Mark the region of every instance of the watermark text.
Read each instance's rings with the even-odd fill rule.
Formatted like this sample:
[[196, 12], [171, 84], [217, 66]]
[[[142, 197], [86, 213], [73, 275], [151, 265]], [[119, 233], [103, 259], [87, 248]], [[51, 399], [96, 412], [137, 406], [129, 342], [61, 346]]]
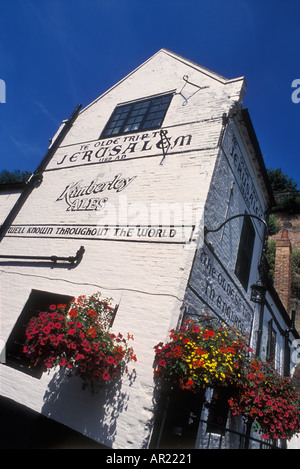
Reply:
[[294, 350], [291, 356], [291, 359], [294, 364], [298, 364], [300, 361], [300, 339], [294, 339], [292, 343], [292, 345], [294, 348]]
[[292, 92], [291, 97], [293, 103], [298, 104], [300, 101], [300, 79], [294, 79], [291, 85], [292, 88], [294, 88], [296, 89]]
[[6, 85], [4, 80], [0, 79], [0, 103], [6, 103]]

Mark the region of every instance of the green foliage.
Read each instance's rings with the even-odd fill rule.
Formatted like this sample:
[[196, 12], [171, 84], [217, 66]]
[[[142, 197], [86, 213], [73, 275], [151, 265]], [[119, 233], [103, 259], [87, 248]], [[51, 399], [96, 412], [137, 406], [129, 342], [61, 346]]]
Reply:
[[298, 249], [293, 249], [292, 256], [292, 297], [300, 298], [300, 250]]
[[269, 267], [269, 270], [268, 274], [269, 278], [272, 282], [274, 281], [275, 263], [276, 242], [277, 241], [269, 240], [268, 240], [266, 255], [266, 259], [268, 263]]
[[267, 169], [268, 175], [272, 189], [275, 194], [279, 192], [283, 193], [286, 192], [286, 196], [277, 201], [276, 206], [271, 209], [273, 213], [279, 212], [289, 214], [300, 213], [300, 198], [297, 192], [297, 187], [298, 183], [292, 178], [282, 172], [281, 168], [274, 169], [272, 168]]
[[297, 195], [289, 194], [277, 203], [275, 207], [273, 208], [273, 212], [279, 212], [283, 213], [290, 214], [300, 213], [300, 197]]
[[10, 171], [4, 169], [0, 171], [0, 184], [20, 183], [25, 182], [28, 180], [31, 175], [31, 172], [27, 171], [21, 171], [17, 169]]
[[272, 188], [274, 192], [286, 192], [293, 191], [297, 190], [297, 182], [292, 178], [282, 172], [281, 168], [274, 169], [272, 168], [267, 169], [268, 175]]
[[268, 231], [270, 236], [271, 236], [279, 232], [281, 228], [281, 226], [276, 217], [274, 214], [271, 214], [269, 218], [268, 227]]

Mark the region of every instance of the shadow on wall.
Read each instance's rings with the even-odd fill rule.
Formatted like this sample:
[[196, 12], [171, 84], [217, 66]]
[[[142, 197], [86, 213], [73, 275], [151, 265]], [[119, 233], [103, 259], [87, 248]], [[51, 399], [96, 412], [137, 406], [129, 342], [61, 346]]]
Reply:
[[81, 378], [76, 376], [68, 377], [65, 370], [59, 370], [55, 374], [49, 384], [48, 389], [44, 396], [44, 404], [42, 410], [42, 414], [69, 427], [102, 444], [111, 448], [115, 439], [117, 423], [120, 413], [127, 410], [129, 395], [121, 389], [122, 384], [121, 379], [107, 385], [98, 386], [92, 392], [90, 388], [83, 389], [83, 382]]

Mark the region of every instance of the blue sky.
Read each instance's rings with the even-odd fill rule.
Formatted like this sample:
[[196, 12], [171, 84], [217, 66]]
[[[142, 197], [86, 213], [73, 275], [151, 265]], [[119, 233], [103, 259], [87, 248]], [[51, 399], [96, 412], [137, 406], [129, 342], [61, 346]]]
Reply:
[[0, 103], [0, 169], [35, 170], [47, 150], [49, 142], [64, 119], [69, 117], [79, 102], [85, 107], [111, 86], [162, 48], [166, 48], [218, 73], [227, 78], [246, 76], [247, 90], [244, 106], [248, 107], [267, 167], [280, 168], [300, 184], [300, 137], [300, 103], [292, 102], [292, 82], [300, 77], [300, 2], [296, 0], [0, 0], [1, 23], [0, 34], [0, 77], [6, 84], [6, 103]]

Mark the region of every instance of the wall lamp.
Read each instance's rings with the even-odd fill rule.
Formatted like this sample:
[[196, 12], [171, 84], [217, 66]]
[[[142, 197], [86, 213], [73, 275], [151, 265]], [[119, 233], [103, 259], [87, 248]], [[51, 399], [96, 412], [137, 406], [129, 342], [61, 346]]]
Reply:
[[259, 221], [264, 224], [264, 232], [263, 245], [261, 257], [260, 262], [258, 267], [259, 273], [259, 279], [257, 283], [251, 286], [251, 293], [250, 300], [256, 303], [263, 304], [265, 300], [266, 286], [263, 284], [266, 283], [262, 280], [264, 277], [264, 261], [268, 235], [268, 226], [267, 222], [263, 219], [255, 215], [249, 214], [239, 214], [231, 217], [227, 219], [219, 226], [215, 229], [208, 229], [207, 226], [204, 226], [204, 240], [208, 233], [213, 233], [218, 231], [223, 228], [225, 224], [226, 224], [234, 219], [242, 217], [248, 217], [253, 218]]
[[255, 284], [251, 285], [251, 293], [250, 300], [255, 303], [262, 304], [263, 304], [265, 300], [265, 296], [267, 288], [263, 285], [263, 284], [260, 280]]

